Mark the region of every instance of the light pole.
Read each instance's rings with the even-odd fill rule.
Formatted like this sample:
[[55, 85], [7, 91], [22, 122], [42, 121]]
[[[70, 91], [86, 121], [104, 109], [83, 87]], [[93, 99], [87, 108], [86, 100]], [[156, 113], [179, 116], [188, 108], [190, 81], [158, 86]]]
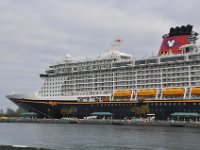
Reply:
[[86, 119], [87, 117], [87, 112], [88, 108], [86, 106]]

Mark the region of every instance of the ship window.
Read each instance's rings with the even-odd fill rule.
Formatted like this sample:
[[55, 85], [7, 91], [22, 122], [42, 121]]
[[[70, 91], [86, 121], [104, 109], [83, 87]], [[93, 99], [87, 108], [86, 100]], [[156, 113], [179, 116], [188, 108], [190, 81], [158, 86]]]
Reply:
[[157, 59], [149, 59], [148, 61], [147, 59], [147, 63], [157, 63]]
[[173, 103], [174, 106], [176, 106], [176, 103]]
[[196, 105], [196, 103], [193, 103], [193, 105]]
[[137, 60], [139, 61], [135, 61], [135, 65], [145, 64], [145, 60]]
[[186, 103], [183, 103], [183, 105], [186, 105]]
[[179, 56], [177, 57], [170, 57], [162, 58], [161, 57], [160, 62], [162, 62], [175, 61], [184, 60], [185, 57], [183, 56]]

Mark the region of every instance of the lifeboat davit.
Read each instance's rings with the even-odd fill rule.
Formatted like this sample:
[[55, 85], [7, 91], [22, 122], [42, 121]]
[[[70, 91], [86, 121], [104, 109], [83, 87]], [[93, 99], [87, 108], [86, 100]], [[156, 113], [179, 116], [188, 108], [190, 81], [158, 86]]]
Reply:
[[200, 95], [200, 87], [196, 87], [192, 88], [191, 94], [194, 95]]
[[185, 92], [185, 89], [183, 88], [167, 88], [162, 90], [162, 94], [165, 96], [183, 96]]
[[140, 97], [155, 97], [157, 93], [157, 90], [155, 89], [144, 89], [140, 90], [137, 90], [137, 96]]
[[131, 97], [132, 93], [132, 91], [130, 90], [118, 90], [114, 92], [114, 97]]

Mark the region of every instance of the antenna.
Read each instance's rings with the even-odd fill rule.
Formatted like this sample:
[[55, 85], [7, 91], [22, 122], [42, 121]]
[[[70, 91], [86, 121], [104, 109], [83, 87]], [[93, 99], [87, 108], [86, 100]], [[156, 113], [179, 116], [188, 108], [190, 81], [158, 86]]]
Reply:
[[114, 51], [118, 51], [120, 47], [123, 40], [119, 37], [115, 39], [114, 38], [112, 45], [112, 50]]

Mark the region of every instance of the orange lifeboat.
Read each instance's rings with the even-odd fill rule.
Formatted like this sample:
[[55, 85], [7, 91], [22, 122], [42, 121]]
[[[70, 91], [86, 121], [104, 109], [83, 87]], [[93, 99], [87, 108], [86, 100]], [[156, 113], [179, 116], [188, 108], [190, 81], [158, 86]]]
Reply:
[[132, 91], [130, 90], [118, 90], [114, 92], [114, 96], [117, 97], [131, 97]]
[[185, 92], [185, 89], [183, 88], [167, 88], [162, 90], [162, 94], [165, 96], [183, 96]]
[[157, 90], [155, 89], [144, 89], [140, 90], [137, 90], [137, 96], [140, 97], [155, 97], [157, 93]]
[[191, 94], [194, 95], [200, 95], [200, 87], [196, 87], [192, 88]]

